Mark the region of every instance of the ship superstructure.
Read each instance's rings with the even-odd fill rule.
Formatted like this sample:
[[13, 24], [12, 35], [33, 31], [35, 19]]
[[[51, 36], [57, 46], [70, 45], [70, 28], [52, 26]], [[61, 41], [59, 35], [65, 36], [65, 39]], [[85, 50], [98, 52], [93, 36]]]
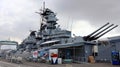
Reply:
[[30, 51], [36, 49], [34, 50], [42, 48], [43, 47], [47, 47], [51, 46], [55, 44], [59, 44], [64, 42], [61, 41], [64, 41], [69, 38], [71, 37], [71, 31], [66, 30], [62, 30], [60, 27], [60, 25], [57, 25], [57, 21], [58, 19], [56, 17], [55, 13], [49, 9], [47, 8], [43, 10], [41, 10], [43, 11], [39, 13], [42, 18], [42, 22], [40, 26], [40, 30], [38, 31], [32, 31], [28, 37], [28, 38], [25, 39], [20, 46], [19, 49], [21, 48], [21, 49]]
[[104, 25], [92, 33], [87, 36], [82, 37], [80, 36], [72, 37], [71, 35], [71, 31], [66, 30], [62, 30], [58, 24], [57, 22], [58, 20], [55, 13], [51, 10], [47, 8], [45, 8], [39, 12], [36, 12], [41, 16], [42, 20], [39, 31], [31, 31], [30, 35], [25, 39], [23, 41], [18, 47], [16, 54], [18, 54], [20, 57], [19, 53], [20, 53], [22, 57], [26, 57], [30, 56], [32, 52], [37, 50], [40, 51], [44, 49], [56, 49], [60, 50], [57, 52], [61, 55], [58, 56], [64, 59], [71, 59], [75, 61], [82, 61], [87, 62], [88, 60], [87, 61], [88, 56], [92, 55], [93, 54], [93, 50], [92, 49], [94, 45], [95, 45], [97, 44], [93, 41], [96, 40], [105, 34], [118, 26], [119, 25], [116, 25], [108, 23]]

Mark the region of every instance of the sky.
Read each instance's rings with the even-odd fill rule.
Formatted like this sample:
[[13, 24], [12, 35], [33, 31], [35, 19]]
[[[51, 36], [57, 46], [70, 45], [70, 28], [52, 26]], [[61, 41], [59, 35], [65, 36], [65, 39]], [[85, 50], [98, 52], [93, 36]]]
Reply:
[[[91, 33], [106, 23], [109, 22], [112, 24], [120, 25], [120, 6], [120, 0], [0, 0], [0, 40], [9, 40], [7, 39], [18, 41], [19, 43], [29, 35], [31, 29], [32, 30], [38, 30], [40, 25], [40, 16], [34, 12], [39, 12], [39, 8], [40, 10], [42, 7], [43, 2], [45, 1], [46, 5], [46, 7], [51, 9], [52, 10], [57, 14], [57, 18], [59, 19], [58, 24], [61, 25], [61, 28], [64, 29], [72, 31], [72, 34], [74, 34], [77, 36], [85, 36]], [[103, 38], [108, 37], [116, 36], [120, 35], [120, 29], [119, 31], [120, 26], [116, 28], [103, 36]]]

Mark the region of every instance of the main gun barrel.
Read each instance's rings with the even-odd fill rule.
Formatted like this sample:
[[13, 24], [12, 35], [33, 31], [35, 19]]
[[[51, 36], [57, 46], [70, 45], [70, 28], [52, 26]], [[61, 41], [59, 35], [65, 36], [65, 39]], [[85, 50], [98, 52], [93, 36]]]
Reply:
[[99, 38], [113, 29], [119, 26], [117, 25], [115, 26], [103, 33], [94, 39], [98, 39]]
[[103, 28], [109, 24], [109, 22], [107, 23], [106, 24], [102, 26], [98, 29], [92, 33], [87, 36], [91, 36], [95, 33]]
[[99, 28], [99, 29], [96, 30], [92, 33], [88, 35], [83, 37], [86, 42], [93, 34], [94, 34], [106, 26], [109, 25], [109, 22], [107, 23]]
[[101, 31], [94, 35], [94, 37], [98, 36], [100, 34], [114, 25], [115, 24], [112, 24], [110, 25]]

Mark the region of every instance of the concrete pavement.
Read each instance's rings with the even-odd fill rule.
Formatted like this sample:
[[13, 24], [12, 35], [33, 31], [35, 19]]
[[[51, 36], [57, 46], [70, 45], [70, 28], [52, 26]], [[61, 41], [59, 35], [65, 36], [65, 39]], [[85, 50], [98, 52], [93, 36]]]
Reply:
[[25, 62], [22, 64], [11, 63], [2, 61], [0, 61], [0, 67], [120, 67], [120, 65], [112, 65], [109, 63], [96, 63], [92, 64], [88, 63], [82, 64], [73, 64], [75, 63], [70, 64], [66, 64], [54, 65], [43, 63], [39, 63], [29, 62]]

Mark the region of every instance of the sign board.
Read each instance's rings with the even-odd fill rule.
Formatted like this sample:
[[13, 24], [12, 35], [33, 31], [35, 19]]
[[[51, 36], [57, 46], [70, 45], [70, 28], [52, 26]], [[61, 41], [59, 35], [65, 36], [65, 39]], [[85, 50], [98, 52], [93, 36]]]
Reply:
[[34, 51], [33, 54], [33, 58], [37, 58], [38, 56], [38, 51]]
[[58, 58], [58, 49], [50, 49], [49, 52], [49, 60], [51, 60], [53, 58]]

